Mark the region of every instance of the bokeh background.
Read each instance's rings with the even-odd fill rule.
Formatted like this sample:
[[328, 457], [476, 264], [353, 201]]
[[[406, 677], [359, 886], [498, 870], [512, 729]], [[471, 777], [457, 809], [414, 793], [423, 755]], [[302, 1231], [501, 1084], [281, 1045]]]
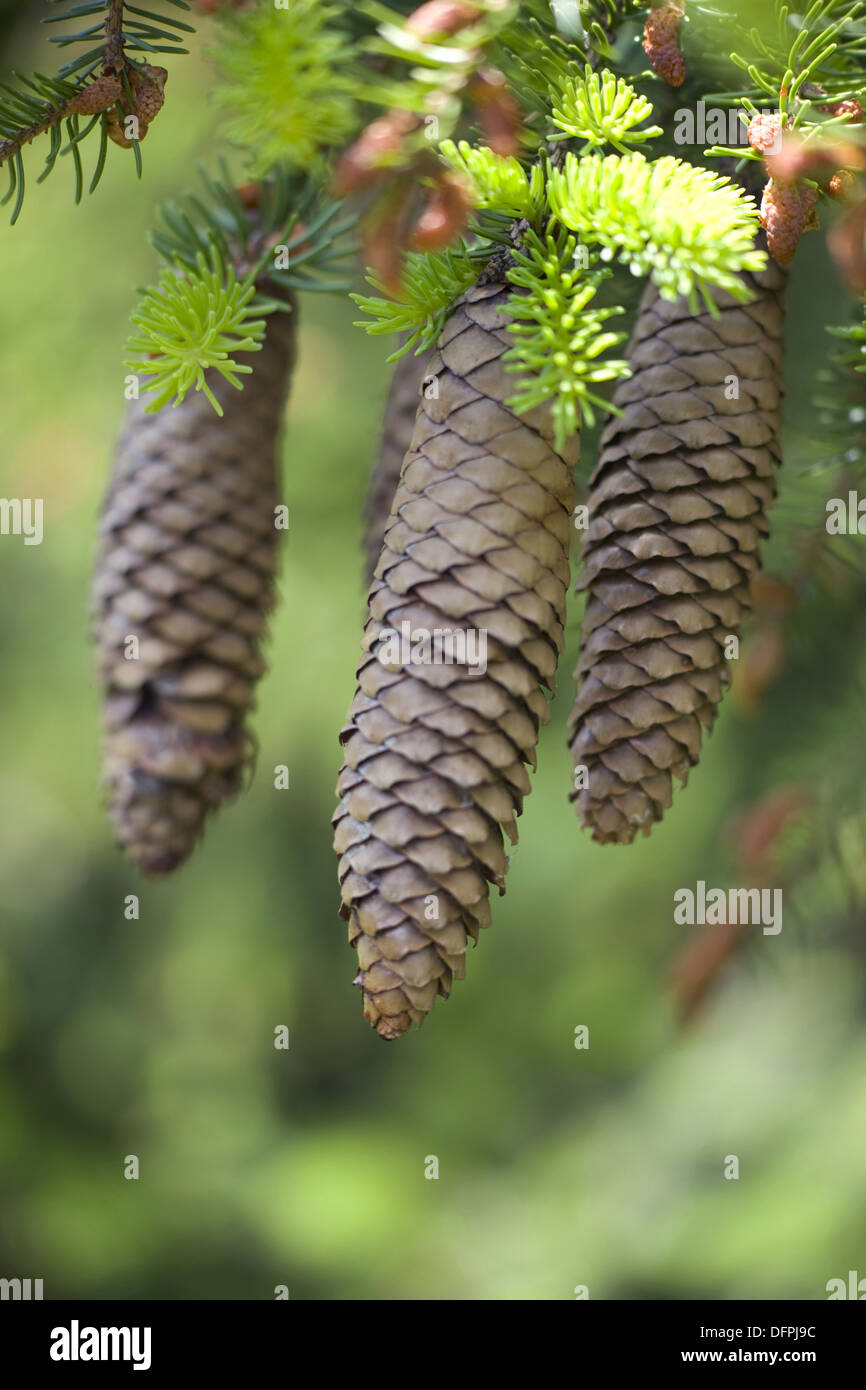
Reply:
[[[88, 587], [97, 513], [123, 408], [123, 347], [135, 290], [154, 270], [146, 235], [158, 203], [188, 187], [195, 164], [220, 152], [205, 55], [173, 61], [165, 110], [147, 136], [143, 182], [118, 150], [96, 195], [74, 208], [70, 169], [35, 188], [36, 151], [22, 220], [0, 230], [0, 495], [45, 498], [45, 542], [38, 548], [0, 537], [0, 1174], [0, 1275], [43, 1278], [46, 1297], [268, 1299], [284, 1284], [293, 1299], [570, 1299], [585, 1284], [592, 1298], [824, 1298], [827, 1280], [866, 1268], [866, 1042], [863, 660], [866, 586], [854, 567], [806, 574], [753, 629], [749, 675], [730, 698], [689, 786], [650, 838], [629, 848], [594, 846], [571, 814], [565, 731], [580, 612], [575, 599], [561, 681], [504, 896], [450, 1001], [404, 1042], [385, 1046], [363, 1022], [338, 901], [329, 819], [361, 628], [360, 515], [387, 377], [382, 343], [355, 330], [349, 300], [308, 297], [284, 449], [284, 495], [292, 521], [258, 713], [259, 768], [251, 789], [213, 823], [194, 860], [169, 882], [143, 882], [114, 849], [98, 786], [98, 708], [88, 636]], [[814, 397], [830, 341], [823, 330], [847, 311], [821, 235], [798, 251], [790, 311], [786, 461], [780, 514], [803, 507], [800, 483], [828, 454]], [[784, 930], [773, 938], [750, 928], [721, 961], [723, 937], [673, 925], [673, 891], [700, 879], [711, 885], [785, 884]], [[4, 65], [52, 70], [27, 5], [4, 33]], [[291, 791], [273, 790], [274, 764], [289, 764]], [[124, 897], [140, 895], [140, 920], [124, 919]], [[123, 1179], [125, 1155], [139, 1156], [140, 1180]], [[812, 524], [821, 527], [826, 489], [817, 484]], [[288, 1053], [272, 1046], [277, 1024], [291, 1031]], [[740, 1179], [723, 1178], [726, 1155], [739, 1157]], [[424, 1178], [427, 1156], [439, 1157], [439, 1180]], [[577, 1026], [589, 1027], [590, 1048], [574, 1048]], [[789, 517], [777, 553], [787, 563]]]

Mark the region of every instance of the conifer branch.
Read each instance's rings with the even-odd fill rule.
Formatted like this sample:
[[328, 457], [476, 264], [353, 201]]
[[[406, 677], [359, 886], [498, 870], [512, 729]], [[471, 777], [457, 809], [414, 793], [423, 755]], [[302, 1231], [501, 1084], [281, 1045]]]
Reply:
[[315, 184], [276, 169], [267, 179], [235, 188], [224, 165], [220, 179], [202, 175], [203, 194], [162, 208], [161, 224], [151, 236], [164, 267], [158, 283], [145, 291], [132, 320], [136, 330], [128, 342], [130, 369], [148, 380], [147, 389], [153, 396], [146, 410], [158, 411], [171, 401], [178, 406], [190, 390], [203, 390], [217, 414], [223, 413], [207, 382], [205, 373], [215, 369], [237, 390], [243, 387], [238, 375], [252, 372], [251, 364], [238, 365], [234, 353], [257, 352], [265, 334], [265, 315], [289, 308], [293, 290], [344, 290], [348, 287], [333, 273], [354, 250], [346, 238], [354, 219], [341, 216], [339, 204], [321, 197]]
[[[183, 34], [195, 32], [192, 26], [176, 18], [128, 4], [125, 0], [89, 0], [69, 7], [69, 0], [48, 0], [66, 11], [46, 18], [46, 24], [91, 18], [96, 21], [83, 30], [52, 36], [50, 42], [63, 47], [81, 45], [86, 50], [64, 64], [55, 76], [19, 77], [18, 87], [0, 83], [0, 165], [7, 164], [10, 183], [4, 202], [16, 197], [11, 221], [16, 221], [22, 206], [25, 185], [22, 150], [41, 135], [50, 134], [50, 146], [41, 180], [48, 176], [61, 153], [70, 153], [76, 176], [76, 202], [80, 201], [83, 185], [79, 145], [94, 128], [100, 128], [100, 149], [89, 192], [97, 186], [104, 169], [108, 140], [135, 151], [136, 164], [140, 171], [139, 143], [162, 104], [166, 70], [131, 58], [128, 53], [187, 53], [180, 45]], [[187, 12], [187, 0], [165, 0], [166, 4]], [[65, 127], [67, 142], [64, 147], [61, 130]], [[90, 118], [82, 129], [80, 117]], [[134, 116], [131, 127], [124, 123]]]

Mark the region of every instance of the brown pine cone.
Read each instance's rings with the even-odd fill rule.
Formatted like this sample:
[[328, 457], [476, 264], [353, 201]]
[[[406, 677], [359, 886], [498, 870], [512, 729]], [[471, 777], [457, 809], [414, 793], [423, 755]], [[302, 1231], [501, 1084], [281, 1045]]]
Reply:
[[[462, 978], [467, 938], [489, 923], [488, 883], [503, 889], [507, 863], [502, 832], [516, 840], [516, 819], [530, 785], [524, 764], [534, 765], [538, 726], [549, 717], [543, 687], [552, 688], [563, 637], [577, 439], [563, 458], [555, 449], [549, 411], [541, 408], [521, 417], [505, 404], [516, 383], [503, 369], [502, 352], [514, 342], [502, 310], [510, 290], [496, 284], [473, 288], [459, 301], [447, 322], [427, 371], [438, 382], [438, 395], [422, 398], [371, 592], [358, 687], [341, 740], [346, 747], [335, 823], [344, 916], [359, 959], [366, 1018], [384, 1039], [394, 1039], [422, 1020], [438, 996], [448, 997], [453, 973]], [[401, 633], [406, 622], [410, 633], [444, 629], [485, 634], [486, 672], [472, 675], [465, 664], [400, 664], [401, 653], [387, 652], [389, 632]]]
[[[780, 458], [785, 273], [770, 261], [765, 271], [744, 277], [757, 297], [746, 306], [718, 294], [719, 319], [706, 312], [693, 316], [684, 302], [670, 303], [650, 283], [641, 302], [629, 354], [634, 376], [618, 385], [613, 399], [625, 414], [607, 423], [591, 483], [580, 587], [588, 591], [569, 740], [576, 770], [586, 768], [571, 794], [582, 822], [599, 842], [630, 843], [639, 828], [646, 835], [671, 803], [673, 774], [684, 783], [699, 755], [703, 730], [711, 728], [730, 671], [723, 649], [727, 635], [736, 635], [749, 604], [749, 581], [758, 566], [758, 544], [768, 530], [766, 514], [775, 494], [774, 468]], [[737, 377], [740, 399], [726, 399], [726, 377]]]
[[[259, 649], [272, 603], [278, 533], [274, 522], [277, 502], [276, 444], [294, 356], [296, 312], [271, 315], [265, 346], [251, 358], [254, 369], [240, 393], [216, 373], [207, 379], [225, 414], [219, 419], [203, 392], [191, 392], [179, 406], [145, 414], [146, 398], [132, 402], [116, 450], [114, 469], [103, 510], [93, 594], [99, 675], [104, 691], [104, 784], [119, 843], [145, 873], [163, 873], [174, 869], [191, 853], [208, 813], [237, 792], [250, 761], [251, 740], [244, 723], [253, 706], [255, 686], [265, 667]], [[138, 655], [129, 659], [129, 638], [137, 638]]]
[[378, 458], [372, 473], [365, 508], [364, 550], [365, 554], [365, 582], [369, 587], [379, 557], [403, 460], [411, 442], [422, 387], [428, 371], [429, 353], [417, 357], [410, 351], [398, 360], [394, 369], [383, 413], [383, 427]]

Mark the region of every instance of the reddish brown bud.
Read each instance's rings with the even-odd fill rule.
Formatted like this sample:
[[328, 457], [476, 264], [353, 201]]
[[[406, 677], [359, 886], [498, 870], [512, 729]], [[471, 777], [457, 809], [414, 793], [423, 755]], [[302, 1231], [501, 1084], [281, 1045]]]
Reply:
[[734, 701], [743, 712], [754, 713], [760, 706], [766, 692], [779, 676], [784, 667], [787, 654], [787, 643], [780, 623], [768, 619], [748, 640], [737, 665], [732, 689]]
[[89, 115], [104, 112], [119, 99], [123, 92], [121, 80], [112, 74], [103, 74], [87, 85], [68, 102], [65, 108], [69, 115], [76, 114]]
[[523, 114], [519, 104], [508, 88], [507, 81], [503, 74], [495, 69], [487, 69], [477, 74], [470, 86], [468, 94], [477, 108], [479, 121], [485, 142], [496, 154], [506, 157], [516, 154], [521, 146], [519, 136], [523, 123]]
[[411, 184], [402, 180], [380, 201], [367, 218], [364, 229], [364, 253], [366, 261], [388, 293], [395, 298], [399, 298], [402, 288], [402, 261], [405, 248], [407, 220], [412, 193]]
[[456, 174], [446, 173], [439, 178], [423, 211], [413, 231], [412, 240], [413, 249], [420, 251], [439, 250], [453, 242], [466, 225], [468, 213], [472, 205], [471, 193], [462, 179]]
[[685, 64], [679, 45], [679, 27], [685, 12], [683, 7], [676, 3], [665, 3], [652, 9], [645, 22], [642, 45], [654, 71], [673, 87], [681, 86], [685, 77]]
[[748, 141], [752, 149], [763, 155], [774, 153], [780, 150], [782, 133], [785, 123], [785, 119], [780, 112], [765, 113], [757, 113], [750, 119], [748, 129]]
[[238, 186], [237, 191], [238, 196], [243, 206], [248, 209], [253, 210], [257, 209], [259, 205], [260, 191], [260, 184], [256, 181], [248, 181]]
[[848, 287], [856, 294], [866, 293], [866, 247], [863, 242], [866, 237], [866, 201], [861, 200], [848, 208], [828, 234], [828, 247]]
[[815, 207], [818, 191], [813, 187], [781, 182], [771, 178], [764, 187], [760, 215], [761, 224], [765, 229], [769, 254], [781, 265], [788, 265], [793, 257], [802, 234], [816, 227]]
[[750, 585], [750, 592], [752, 604], [756, 612], [766, 616], [782, 617], [788, 614], [794, 607], [796, 600], [796, 594], [790, 583], [769, 574], [758, 572], [753, 575]]
[[745, 939], [747, 930], [746, 925], [723, 923], [701, 927], [694, 937], [690, 937], [672, 965], [669, 974], [670, 985], [681, 1025], [688, 1024], [699, 1009], [710, 989], [718, 980], [727, 964]]
[[380, 180], [385, 169], [396, 162], [402, 151], [406, 135], [417, 126], [419, 118], [405, 111], [393, 110], [369, 124], [354, 143], [342, 156], [338, 162], [333, 181], [335, 192], [341, 196], [367, 188]]
[[844, 200], [850, 197], [856, 182], [853, 174], [848, 169], [840, 169], [833, 174], [827, 186], [828, 195], [835, 200]]
[[834, 117], [847, 116], [851, 123], [862, 123], [866, 114], [861, 104], [856, 99], [848, 99], [819, 106], [818, 110]]
[[[168, 75], [166, 69], [146, 63], [139, 69], [129, 69], [128, 79], [133, 101], [132, 108], [124, 91], [119, 101], [119, 107], [111, 110], [107, 118], [108, 136], [117, 144], [124, 148], [130, 148], [135, 140], [142, 141], [150, 125], [164, 103], [164, 88]], [[130, 116], [137, 119], [137, 133], [128, 134], [127, 120]]]
[[228, 7], [230, 5], [235, 9], [244, 9], [250, 2], [250, 0], [193, 0], [194, 7], [201, 13], [206, 14], [215, 14], [219, 9]]
[[811, 793], [805, 788], [794, 786], [778, 788], [754, 803], [740, 818], [735, 827], [734, 842], [736, 851], [745, 868], [754, 873], [772, 868], [779, 840], [785, 829], [804, 815], [812, 803]]
[[478, 6], [456, 0], [430, 0], [411, 13], [406, 22], [406, 29], [417, 37], [425, 39], [441, 36], [446, 37], [454, 34], [474, 23], [483, 14]]
[[767, 171], [776, 182], [793, 182], [804, 177], [823, 179], [840, 167], [862, 168], [866, 162], [864, 152], [849, 141], [837, 140], [815, 140], [807, 144], [794, 135], [785, 135], [779, 152], [768, 155], [766, 161]]

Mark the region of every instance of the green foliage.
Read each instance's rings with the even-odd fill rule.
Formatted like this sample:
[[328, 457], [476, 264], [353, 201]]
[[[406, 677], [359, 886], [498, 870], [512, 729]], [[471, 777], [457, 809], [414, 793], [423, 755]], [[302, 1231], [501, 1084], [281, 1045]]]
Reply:
[[837, 326], [829, 326], [827, 332], [854, 345], [848, 351], [841, 351], [834, 355], [834, 363], [842, 367], [851, 367], [856, 373], [866, 373], [866, 300], [861, 298], [858, 304], [859, 322], [851, 325]]
[[[49, 134], [49, 149], [39, 183], [51, 173], [60, 155], [69, 156], [74, 170], [76, 203], [80, 202], [84, 189], [84, 176], [79, 146], [92, 131], [99, 130], [99, 146], [89, 192], [97, 187], [105, 168], [109, 140], [107, 111], [93, 112], [82, 126], [80, 115], [69, 107], [100, 74], [109, 74], [122, 81], [127, 97], [131, 97], [128, 74], [137, 66], [128, 54], [185, 54], [188, 50], [181, 46], [183, 36], [195, 32], [192, 26], [168, 14], [105, 0], [85, 0], [82, 4], [65, 0], [47, 0], [59, 10], [43, 22], [50, 23], [90, 21], [85, 28], [50, 36], [50, 42], [64, 48], [73, 46], [85, 48], [62, 65], [55, 77], [18, 78], [18, 85], [0, 84], [0, 166], [6, 162], [10, 183], [2, 204], [14, 199], [11, 221], [16, 222], [22, 208], [25, 190], [25, 171], [21, 149], [42, 134]], [[189, 11], [187, 0], [162, 0], [175, 9]], [[139, 141], [132, 142], [137, 171], [142, 172]]]
[[510, 371], [526, 373], [510, 403], [520, 413], [550, 400], [558, 449], [585, 423], [594, 424], [594, 406], [607, 410], [611, 407], [591, 390], [594, 384], [629, 375], [627, 361], [598, 359], [627, 335], [603, 330], [604, 322], [624, 311], [619, 307], [589, 308], [599, 286], [612, 272], [595, 267], [578, 268], [579, 248], [575, 237], [560, 231], [547, 233], [544, 241], [530, 230], [523, 250], [515, 254], [516, 265], [508, 272], [508, 280], [517, 288], [507, 304], [513, 319], [508, 329], [519, 341], [504, 354]]
[[342, 279], [335, 279], [334, 268], [354, 253], [354, 246], [346, 236], [356, 219], [341, 216], [341, 204], [322, 196], [315, 182], [277, 165], [258, 185], [254, 207], [246, 206], [234, 185], [228, 167], [222, 162], [220, 179], [201, 172], [202, 196], [191, 194], [180, 204], [168, 203], [160, 210], [161, 224], [150, 237], [161, 258], [169, 265], [179, 262], [190, 276], [196, 274], [200, 253], [209, 260], [214, 250], [224, 262], [291, 290], [334, 291], [349, 288]]
[[191, 389], [202, 390], [219, 416], [224, 413], [206, 380], [205, 371], [215, 370], [237, 389], [242, 389], [238, 374], [252, 372], [252, 366], [237, 363], [232, 354], [260, 350], [266, 326], [263, 314], [284, 306], [262, 301], [250, 276], [239, 282], [232, 266], [226, 266], [215, 251], [210, 262], [200, 252], [194, 277], [186, 274], [182, 265], [165, 269], [157, 286], [146, 293], [132, 319], [139, 331], [129, 339], [128, 351], [142, 355], [127, 360], [126, 365], [138, 375], [152, 378], [147, 388], [156, 398], [145, 408], [152, 413], [172, 399], [176, 407]]
[[[673, 1027], [667, 967], [698, 930], [672, 925], [672, 892], [680, 884], [748, 885], [734, 853], [734, 819], [781, 785], [820, 787], [837, 817], [836, 772], [847, 775], [862, 827], [866, 588], [815, 600], [806, 648], [748, 719], [727, 700], [689, 786], [653, 834], [619, 854], [579, 834], [564, 802], [562, 745], [578, 643], [572, 605], [559, 692], [495, 931], [473, 955], [473, 984], [430, 1019], [405, 1064], [364, 1032], [337, 916], [329, 838], [335, 731], [346, 714], [347, 674], [358, 646], [358, 518], [365, 487], [358, 440], [374, 438], [386, 375], [367, 337], [349, 329], [354, 307], [322, 294], [303, 306], [312, 349], [301, 352], [283, 455], [296, 504], [280, 585], [291, 603], [274, 625], [256, 722], [262, 773], [175, 883], [148, 887], [140, 924], [123, 922], [120, 903], [133, 890], [98, 808], [93, 693], [84, 673], [81, 609], [93, 565], [93, 522], [118, 412], [116, 328], [129, 299], [123, 274], [104, 274], [106, 256], [121, 248], [135, 266], [147, 189], [125, 197], [120, 163], [109, 169], [100, 206], [59, 199], [51, 220], [29, 219], [24, 236], [1, 238], [0, 339], [4, 388], [1, 496], [38, 489], [56, 526], [51, 550], [1, 540], [3, 661], [2, 1034], [5, 1273], [44, 1275], [46, 1298], [245, 1299], [287, 1282], [293, 1300], [568, 1301], [580, 1279], [597, 1299], [826, 1299], [826, 1279], [862, 1266], [866, 1179], [866, 1029], [863, 939], [866, 845], [810, 838], [810, 880], [785, 893], [783, 933], [773, 939], [755, 932], [690, 1029]], [[816, 254], [789, 309], [787, 439], [806, 467], [821, 441], [807, 390], [825, 322], [845, 319], [833, 270]], [[188, 126], [208, 101], [207, 75], [190, 63], [165, 108], [160, 179], [168, 189], [189, 184]], [[460, 1181], [425, 1182], [420, 1174], [432, 1133], [445, 1136]], [[749, 1182], [723, 1183], [709, 1155], [730, 1153], [731, 1122], [749, 1159]], [[587, 1051], [572, 1048], [577, 1001], [604, 1023]], [[276, 797], [266, 770], [289, 757], [301, 796]], [[148, 1181], [122, 1183], [114, 1156], [135, 1148]], [[293, 1052], [273, 1053], [262, 1020], [290, 1023]], [[69, 287], [97, 286], [85, 323]], [[298, 653], [318, 653], [323, 669], [301, 679]], [[290, 930], [283, 921], [287, 881], [293, 886]]]
[[[33, 78], [21, 78], [18, 89], [0, 83], [0, 164], [7, 163], [8, 188], [1, 204], [6, 205], [14, 198], [11, 220], [14, 225], [22, 209], [26, 183], [22, 146], [47, 129], [50, 134], [50, 147], [40, 182], [50, 173], [58, 157], [64, 150], [62, 112], [76, 93], [76, 86], [71, 82], [37, 75]], [[64, 122], [68, 142], [64, 151], [73, 153], [76, 179], [75, 199], [80, 202], [82, 191], [81, 163], [78, 144], [82, 134], [78, 117], [72, 116]]]
[[486, 147], [475, 148], [463, 140], [456, 144], [448, 139], [440, 144], [440, 153], [450, 165], [465, 177], [474, 189], [477, 205], [484, 210], [513, 218], [526, 218], [536, 223], [545, 209], [544, 177], [541, 168], [535, 164], [527, 173], [517, 158], [500, 156]]
[[491, 60], [506, 74], [509, 84], [523, 107], [540, 128], [549, 118], [551, 89], [564, 87], [577, 67], [586, 63], [590, 50], [554, 32], [536, 17], [522, 14], [505, 30], [491, 53]]
[[[472, 184], [486, 235], [470, 248], [409, 257], [402, 298], [352, 296], [372, 318], [362, 325], [371, 333], [407, 333], [409, 341], [389, 361], [415, 345], [419, 352], [436, 340], [450, 306], [474, 279], [501, 236], [483, 217], [525, 220], [519, 247], [510, 238], [511, 264], [506, 276], [516, 290], [509, 302], [516, 344], [508, 353], [510, 368], [524, 377], [511, 403], [521, 412], [550, 400], [559, 444], [585, 420], [592, 424], [594, 407], [608, 408], [591, 387], [627, 373], [626, 363], [598, 359], [622, 337], [602, 327], [617, 310], [588, 307], [605, 273], [591, 263], [619, 258], [636, 274], [649, 274], [667, 298], [686, 297], [697, 307], [699, 293], [712, 312], [717, 312], [709, 287], [726, 289], [739, 298], [749, 298], [738, 272], [763, 267], [766, 256], [753, 245], [758, 225], [757, 207], [744, 191], [719, 175], [668, 156], [652, 163], [637, 151], [608, 156], [567, 154], [561, 171], [536, 165], [527, 171], [517, 158], [503, 158], [486, 149], [445, 140], [440, 154]], [[628, 84], [587, 71], [561, 88], [570, 96], [574, 130], [590, 144], [614, 137], [626, 141], [652, 108]]]
[[742, 299], [749, 296], [737, 274], [744, 269], [761, 269], [766, 256], [753, 245], [758, 226], [758, 211], [751, 197], [723, 176], [669, 156], [650, 163], [639, 151], [620, 156], [589, 155], [580, 159], [569, 153], [561, 170], [550, 170], [547, 194], [552, 215], [591, 246], [600, 246], [602, 260], [619, 259], [637, 275], [649, 274], [664, 297], [673, 300], [684, 296], [696, 307], [699, 292], [711, 313], [717, 311], [706, 287], [715, 285]]
[[437, 341], [451, 305], [477, 280], [481, 267], [490, 254], [490, 245], [469, 246], [462, 240], [457, 247], [430, 253], [411, 253], [404, 264], [402, 289], [399, 299], [385, 298], [387, 291], [372, 271], [367, 274], [367, 282], [382, 292], [382, 296], [367, 296], [354, 293], [350, 296], [371, 319], [358, 321], [355, 325], [374, 335], [393, 333], [407, 334], [406, 340], [387, 360], [392, 363], [413, 347], [418, 355]]
[[180, 204], [170, 203], [161, 208], [161, 223], [150, 236], [166, 268], [156, 287], [147, 290], [132, 320], [141, 330], [130, 342], [130, 350], [159, 353], [155, 359], [128, 364], [141, 374], [155, 378], [149, 389], [156, 394], [148, 409], [155, 412], [173, 398], [177, 405], [190, 388], [203, 389], [218, 414], [223, 413], [204, 380], [204, 371], [214, 367], [241, 389], [234, 373], [249, 373], [253, 368], [233, 362], [230, 353], [253, 350], [263, 334], [258, 331], [260, 315], [285, 306], [268, 297], [268, 290], [334, 291], [348, 288], [333, 272], [355, 249], [345, 237], [355, 219], [340, 217], [340, 204], [321, 197], [314, 183], [279, 167], [258, 185], [254, 207], [244, 204], [224, 164], [219, 179], [202, 174], [203, 195], [190, 195]]
[[847, 500], [850, 489], [862, 495], [866, 481], [866, 385], [861, 374], [866, 373], [866, 301], [861, 297], [855, 305], [857, 323], [829, 327], [826, 332], [854, 346], [833, 351], [815, 375], [817, 386], [811, 394], [812, 415], [807, 432], [813, 444], [805, 462], [797, 466], [795, 447], [788, 450], [784, 482], [774, 514], [771, 536], [765, 547], [766, 561], [774, 574], [783, 576], [796, 587], [820, 588], [836, 602], [856, 583], [866, 581], [866, 559], [860, 534], [828, 534], [826, 503], [831, 496]]
[[625, 154], [628, 147], [638, 145], [664, 134], [659, 126], [636, 128], [653, 113], [652, 104], [644, 95], [638, 94], [630, 84], [607, 69], [597, 73], [587, 63], [583, 76], [568, 74], [564, 81], [560, 80], [551, 94], [553, 123], [558, 129], [552, 139], [576, 138], [584, 141], [584, 149], [603, 148], [609, 145]]
[[[87, 0], [77, 3], [73, 0], [46, 0], [67, 12], [50, 15], [43, 21], [47, 24], [92, 20], [86, 28], [72, 32], [52, 35], [48, 41], [62, 48], [83, 44], [86, 50], [72, 58], [60, 69], [59, 76], [65, 78], [91, 75], [104, 61], [108, 46], [110, 62], [114, 62], [121, 49], [143, 54], [182, 54], [188, 51], [181, 46], [184, 34], [194, 34], [194, 27], [168, 14], [126, 3], [120, 5], [117, 27], [113, 26], [109, 12], [119, 8], [112, 0]], [[160, 0], [163, 4], [188, 13], [192, 7], [186, 0]]]
[[769, 23], [752, 25], [743, 36], [741, 22], [729, 15], [728, 31], [720, 36], [725, 54], [734, 42], [743, 50], [730, 53], [730, 66], [746, 74], [751, 85], [709, 95], [707, 101], [740, 103], [753, 112], [757, 103], [766, 105], [767, 99], [797, 122], [803, 114], [797, 105], [809, 96], [809, 86], [820, 84], [822, 102], [854, 97], [859, 99], [866, 91], [863, 84], [863, 65], [866, 54], [866, 30], [863, 23], [866, 9], [862, 0], [816, 0], [803, 12], [794, 11], [786, 0], [774, 0]]
[[[358, 66], [354, 85], [360, 99], [382, 108], [397, 108], [423, 116], [435, 116], [438, 138], [453, 137], [465, 113], [466, 95], [473, 77], [491, 62], [497, 62], [501, 39], [508, 34], [522, 7], [518, 0], [479, 0], [480, 13], [475, 21], [451, 35], [422, 37], [406, 27], [405, 16], [376, 0], [365, 0], [356, 8], [377, 26], [360, 51], [374, 60]], [[417, 133], [406, 140], [406, 150], [427, 146], [427, 131], [420, 127]]]
[[270, 6], [230, 13], [224, 18], [221, 39], [213, 54], [221, 77], [214, 99], [227, 112], [226, 137], [248, 150], [254, 172], [263, 173], [279, 162], [311, 171], [326, 151], [345, 142], [360, 122], [354, 97], [358, 82], [351, 70], [353, 52], [346, 35], [336, 24], [341, 7], [323, 0], [294, 0], [288, 10], [276, 13]]

